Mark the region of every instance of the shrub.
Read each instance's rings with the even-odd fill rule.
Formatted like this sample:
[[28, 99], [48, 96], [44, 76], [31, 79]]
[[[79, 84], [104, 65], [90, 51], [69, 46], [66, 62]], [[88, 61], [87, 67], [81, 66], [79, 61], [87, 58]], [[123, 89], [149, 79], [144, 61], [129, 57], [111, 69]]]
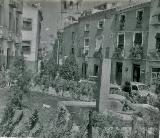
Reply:
[[79, 73], [78, 64], [77, 65], [76, 60], [74, 56], [75, 55], [69, 55], [71, 56], [67, 57], [64, 63], [60, 68], [60, 75], [63, 79], [70, 80], [79, 81], [80, 77]]

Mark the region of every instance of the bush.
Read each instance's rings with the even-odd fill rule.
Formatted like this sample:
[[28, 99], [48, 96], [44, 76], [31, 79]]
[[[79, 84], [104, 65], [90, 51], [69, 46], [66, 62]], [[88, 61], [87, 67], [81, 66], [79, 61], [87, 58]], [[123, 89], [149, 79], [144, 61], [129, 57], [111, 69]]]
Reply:
[[121, 129], [123, 125], [122, 122], [115, 117], [111, 114], [105, 115], [101, 113], [93, 112], [93, 127], [98, 128], [99, 130], [99, 135], [104, 137], [107, 138], [123, 138], [123, 135]]
[[76, 60], [74, 56], [75, 55], [69, 55], [71, 56], [67, 57], [64, 63], [60, 68], [60, 75], [63, 79], [70, 80], [79, 81], [80, 78], [78, 64], [77, 65]]

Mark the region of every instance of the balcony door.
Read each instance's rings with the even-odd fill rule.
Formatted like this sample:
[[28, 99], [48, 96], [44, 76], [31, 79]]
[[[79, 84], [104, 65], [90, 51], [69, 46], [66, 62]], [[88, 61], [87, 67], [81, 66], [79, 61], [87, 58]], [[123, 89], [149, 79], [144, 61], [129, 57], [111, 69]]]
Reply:
[[140, 82], [140, 65], [134, 64], [133, 65], [133, 81], [136, 82]]

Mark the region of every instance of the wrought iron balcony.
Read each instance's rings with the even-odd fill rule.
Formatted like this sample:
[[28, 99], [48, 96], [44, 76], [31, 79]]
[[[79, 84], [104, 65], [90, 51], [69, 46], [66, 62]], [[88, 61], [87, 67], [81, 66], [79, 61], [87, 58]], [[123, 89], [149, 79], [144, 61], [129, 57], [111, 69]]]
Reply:
[[22, 34], [16, 34], [15, 37], [15, 43], [17, 44], [21, 43], [22, 39]]
[[18, 1], [17, 2], [17, 7], [16, 11], [21, 14], [22, 14], [23, 10], [23, 2], [24, 1], [20, 0]]
[[124, 58], [124, 51], [123, 47], [116, 47], [112, 57], [115, 58]]
[[9, 0], [9, 4], [11, 7], [16, 8], [17, 6], [17, 0]]
[[151, 25], [156, 26], [160, 26], [160, 13], [157, 15], [152, 16], [151, 21]]
[[8, 31], [8, 41], [13, 41], [15, 38], [14, 39], [15, 35], [12, 31]]
[[142, 59], [144, 55], [143, 47], [140, 45], [135, 45], [137, 46], [133, 46], [130, 50], [130, 57], [134, 59]]
[[7, 28], [3, 26], [0, 26], [0, 37], [1, 39], [5, 39], [7, 36]]

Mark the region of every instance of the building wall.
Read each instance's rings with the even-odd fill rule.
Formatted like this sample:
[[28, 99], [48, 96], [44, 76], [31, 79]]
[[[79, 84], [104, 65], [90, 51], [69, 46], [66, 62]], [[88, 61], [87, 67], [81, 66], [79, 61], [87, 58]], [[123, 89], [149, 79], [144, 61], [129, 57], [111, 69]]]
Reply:
[[[93, 57], [95, 51], [96, 41], [96, 37], [102, 35], [104, 38], [102, 51], [103, 55], [103, 59], [105, 54], [106, 47], [110, 47], [109, 56], [112, 60], [111, 78], [111, 82], [116, 82], [117, 72], [116, 74], [117, 69], [116, 64], [118, 62], [122, 63], [121, 86], [126, 81], [134, 81], [133, 74], [136, 67], [133, 66], [139, 65], [139, 70], [140, 76], [139, 81], [145, 83], [151, 84], [152, 72], [152, 68], [160, 68], [160, 63], [159, 65], [160, 58], [154, 59], [156, 58], [150, 58], [150, 51], [155, 49], [156, 42], [155, 37], [156, 33], [160, 33], [160, 27], [159, 23], [155, 23], [151, 17], [156, 13], [160, 13], [160, 10], [157, 8], [158, 0], [150, 2], [144, 2], [140, 4], [133, 5], [135, 6], [130, 5], [125, 7], [116, 9], [116, 11], [112, 11], [113, 16], [111, 15], [111, 11], [105, 10], [98, 13], [95, 13], [88, 16], [80, 17], [78, 23], [73, 24], [69, 26], [64, 29], [64, 44], [65, 49], [64, 53], [68, 56], [70, 54], [72, 46], [72, 32], [76, 32], [76, 39], [74, 45], [75, 53], [80, 70], [82, 74], [82, 63], [88, 63], [87, 76], [93, 76], [94, 64], [99, 64], [99, 60]], [[134, 34], [142, 31], [142, 38], [143, 38], [142, 42], [143, 54], [142, 58], [136, 58], [131, 55], [131, 50], [134, 46]], [[113, 57], [115, 50], [117, 46], [117, 38], [119, 33], [124, 33], [125, 37], [124, 52], [124, 56], [121, 58], [117, 58]], [[84, 59], [84, 57], [78, 55], [80, 47], [83, 51], [84, 41], [85, 36], [90, 38], [89, 53], [88, 58]], [[137, 20], [136, 15], [138, 10], [143, 10], [143, 16], [142, 27], [136, 27], [136, 22]], [[126, 15], [125, 27], [123, 31], [119, 29], [119, 20], [122, 13]], [[105, 19], [104, 30], [97, 30], [98, 20]], [[90, 24], [89, 34], [87, 34], [84, 32], [85, 24]]]
[[160, 24], [158, 20], [158, 16], [160, 13], [160, 7], [158, 5], [159, 1], [157, 0], [152, 0], [151, 7], [151, 12], [149, 26], [149, 34], [148, 45], [149, 43], [148, 52], [148, 59], [149, 59], [147, 63], [148, 65], [146, 69], [148, 76], [149, 80], [148, 78], [148, 83], [153, 84], [151, 85], [155, 86], [157, 82], [158, 83], [160, 84], [160, 75], [159, 77], [160, 71], [157, 71], [155, 78], [156, 82], [155, 83], [151, 80], [155, 77], [152, 76], [153, 71], [151, 70], [154, 68], [160, 69], [160, 57], [156, 48], [156, 34], [159, 33], [160, 33]]
[[31, 49], [30, 53], [26, 54], [24, 52], [24, 57], [26, 61], [27, 65], [32, 71], [36, 71], [38, 67], [38, 51], [40, 40], [40, 33], [41, 25], [40, 27], [41, 21], [41, 14], [40, 16], [38, 7], [34, 7], [31, 5], [27, 3], [24, 3], [23, 14], [23, 18], [28, 18], [32, 19], [32, 30], [24, 30], [23, 28], [22, 35], [22, 40], [24, 41], [28, 40], [26, 41], [31, 41]]
[[[117, 12], [116, 16], [115, 14], [116, 29], [115, 36], [114, 38], [116, 43], [115, 42], [114, 48], [116, 48], [117, 47], [118, 39], [117, 40], [118, 34], [124, 34], [124, 39], [125, 37], [124, 44], [124, 57], [121, 59], [113, 59], [112, 62], [112, 71], [111, 80], [112, 82], [116, 82], [116, 72], [117, 68], [116, 66], [117, 62], [121, 62], [123, 64], [122, 69], [122, 84], [126, 81], [133, 81], [133, 64], [141, 65], [140, 66], [140, 71], [141, 69], [140, 76], [140, 80], [141, 82], [145, 82], [146, 81], [144, 71], [146, 67], [146, 63], [148, 44], [149, 25], [150, 9], [150, 3], [146, 3], [142, 5], [140, 5], [126, 9], [126, 8]], [[141, 59], [135, 59], [132, 57], [131, 56], [131, 48], [134, 47], [134, 34], [137, 32], [142, 32], [142, 36], [143, 58]], [[136, 25], [136, 12], [139, 10], [143, 10], [143, 19], [142, 26], [141, 28], [137, 28]], [[123, 14], [126, 16], [125, 26], [124, 30], [120, 30], [119, 26], [120, 22], [120, 15]]]
[[[5, 65], [8, 69], [11, 64], [16, 54], [20, 54], [21, 46], [21, 38], [22, 38], [21, 34], [22, 20], [21, 16], [22, 14], [23, 2], [22, 0], [18, 0], [14, 2], [17, 4], [13, 4], [12, 1], [1, 0], [0, 5], [1, 3], [0, 14], [0, 33], [1, 31], [0, 38], [0, 65]], [[11, 9], [11, 13], [9, 17], [9, 15]]]

